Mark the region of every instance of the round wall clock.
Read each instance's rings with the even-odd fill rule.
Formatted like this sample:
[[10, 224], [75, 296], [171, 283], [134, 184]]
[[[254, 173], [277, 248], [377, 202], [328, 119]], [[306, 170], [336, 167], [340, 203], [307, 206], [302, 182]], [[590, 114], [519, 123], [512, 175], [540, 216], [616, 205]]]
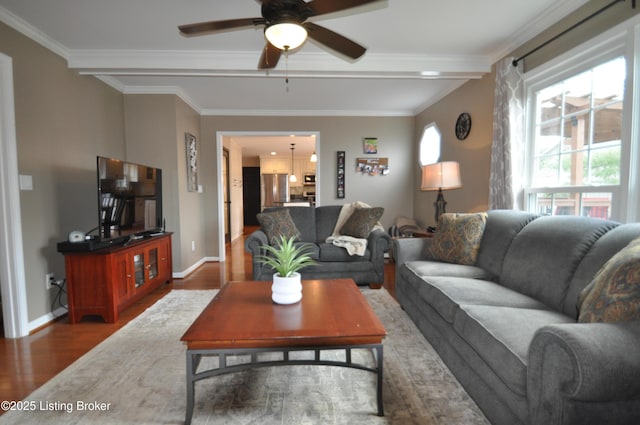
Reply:
[[455, 127], [455, 131], [456, 137], [460, 140], [466, 139], [470, 131], [471, 125], [471, 118], [470, 114], [465, 112], [460, 114], [456, 122]]

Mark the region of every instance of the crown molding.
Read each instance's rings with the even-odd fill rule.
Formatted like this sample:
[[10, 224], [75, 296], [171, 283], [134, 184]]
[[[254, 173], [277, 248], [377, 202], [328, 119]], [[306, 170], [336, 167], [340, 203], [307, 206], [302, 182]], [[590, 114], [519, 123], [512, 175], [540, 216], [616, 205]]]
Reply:
[[179, 86], [125, 86], [121, 93], [126, 94], [150, 94], [173, 95], [177, 96], [198, 113], [202, 116], [202, 107], [196, 102]]
[[62, 57], [68, 60], [70, 53], [69, 49], [46, 34], [25, 21], [2, 6], [0, 6], [0, 21], [22, 34]]
[[231, 110], [217, 109], [205, 109], [201, 111], [201, 115], [206, 116], [279, 116], [277, 117], [288, 116], [319, 117], [332, 117], [336, 116], [345, 117], [412, 117], [416, 115], [412, 110], [395, 110], [391, 111], [377, 110], [284, 110], [272, 110], [242, 109]]
[[589, 2], [589, 0], [564, 0], [557, 2], [552, 6], [545, 10], [545, 12], [520, 29], [517, 33], [512, 36], [506, 44], [492, 53], [490, 62], [495, 63], [517, 49], [525, 43], [541, 33], [541, 32], [550, 27], [564, 17], [568, 15]]

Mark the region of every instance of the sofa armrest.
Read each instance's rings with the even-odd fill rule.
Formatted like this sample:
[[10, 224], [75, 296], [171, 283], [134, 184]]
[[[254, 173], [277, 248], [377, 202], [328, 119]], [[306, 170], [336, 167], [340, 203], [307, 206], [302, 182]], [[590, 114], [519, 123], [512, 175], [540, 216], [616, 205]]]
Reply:
[[254, 280], [258, 280], [262, 270], [266, 266], [257, 260], [259, 256], [264, 255], [263, 246], [269, 245], [268, 239], [264, 231], [258, 229], [250, 234], [245, 240], [245, 250], [252, 254], [252, 274]]
[[[545, 326], [536, 332], [529, 350], [529, 361], [527, 371], [527, 391], [529, 395], [529, 411], [533, 424], [561, 423], [562, 415], [569, 411], [566, 405], [572, 402], [590, 402], [629, 401], [637, 404], [640, 393], [640, 321], [632, 322], [577, 324], [562, 324]], [[613, 417], [616, 411], [611, 411]]]
[[261, 255], [261, 247], [269, 244], [268, 239], [265, 232], [259, 229], [250, 234], [245, 240], [245, 250], [250, 253], [254, 255]]
[[384, 253], [390, 249], [391, 243], [391, 237], [384, 231], [380, 229], [376, 229], [371, 231], [368, 237], [367, 245], [371, 253], [372, 260], [375, 258], [380, 259], [384, 259]]
[[392, 245], [392, 254], [397, 266], [409, 261], [422, 260], [427, 260], [426, 253], [427, 248], [432, 241], [432, 238], [394, 238]]

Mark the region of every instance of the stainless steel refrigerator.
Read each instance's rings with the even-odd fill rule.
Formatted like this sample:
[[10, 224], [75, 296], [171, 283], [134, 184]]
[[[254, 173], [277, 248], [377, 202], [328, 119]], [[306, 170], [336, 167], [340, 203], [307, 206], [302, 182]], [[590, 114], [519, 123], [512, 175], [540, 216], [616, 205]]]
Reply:
[[262, 174], [261, 179], [261, 204], [262, 210], [269, 207], [278, 206], [282, 206], [284, 202], [289, 202], [289, 183], [288, 174]]

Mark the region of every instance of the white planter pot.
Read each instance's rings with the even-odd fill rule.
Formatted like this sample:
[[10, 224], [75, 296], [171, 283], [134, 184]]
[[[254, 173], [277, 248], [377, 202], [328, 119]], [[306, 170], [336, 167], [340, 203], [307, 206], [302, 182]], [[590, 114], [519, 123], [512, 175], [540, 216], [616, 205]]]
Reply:
[[272, 301], [278, 304], [292, 304], [301, 300], [302, 296], [301, 274], [295, 273], [290, 277], [280, 277], [277, 273], [273, 275], [272, 292]]

